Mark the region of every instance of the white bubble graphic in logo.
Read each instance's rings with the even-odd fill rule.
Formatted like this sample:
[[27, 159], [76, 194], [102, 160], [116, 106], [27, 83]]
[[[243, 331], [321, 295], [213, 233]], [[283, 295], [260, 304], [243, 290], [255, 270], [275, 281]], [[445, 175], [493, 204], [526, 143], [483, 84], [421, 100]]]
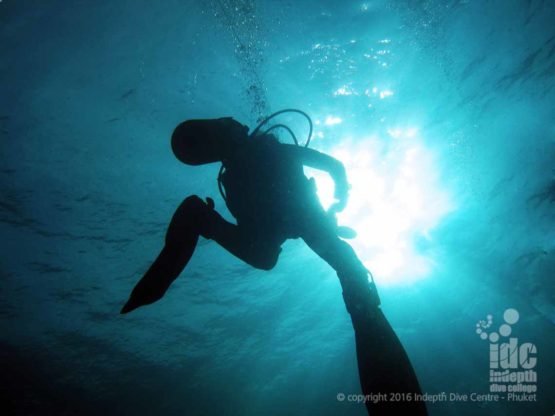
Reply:
[[497, 343], [501, 337], [509, 337], [512, 332], [511, 326], [517, 323], [520, 317], [518, 311], [513, 308], [509, 308], [504, 311], [503, 316], [504, 323], [500, 325], [497, 331], [491, 331], [493, 332], [486, 331], [493, 325], [493, 316], [490, 314], [487, 315], [485, 320], [480, 320], [476, 325], [476, 333], [483, 340], [489, 339], [490, 343]]
[[508, 309], [504, 312], [503, 317], [506, 323], [512, 325], [518, 322], [519, 318], [519, 312], [515, 309], [509, 308], [511, 309]]

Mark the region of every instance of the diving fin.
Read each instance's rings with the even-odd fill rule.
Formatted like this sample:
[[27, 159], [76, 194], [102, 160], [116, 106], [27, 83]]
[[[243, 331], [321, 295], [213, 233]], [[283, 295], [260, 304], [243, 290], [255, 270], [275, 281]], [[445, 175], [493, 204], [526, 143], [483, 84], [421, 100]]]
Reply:
[[359, 372], [362, 390], [365, 395], [373, 395], [381, 400], [366, 400], [367, 411], [371, 415], [382, 415], [403, 414], [419, 416], [427, 416], [426, 402], [418, 399], [422, 392], [414, 369], [405, 350], [396, 334], [383, 313], [381, 308], [377, 307], [370, 313], [351, 316], [354, 328]]

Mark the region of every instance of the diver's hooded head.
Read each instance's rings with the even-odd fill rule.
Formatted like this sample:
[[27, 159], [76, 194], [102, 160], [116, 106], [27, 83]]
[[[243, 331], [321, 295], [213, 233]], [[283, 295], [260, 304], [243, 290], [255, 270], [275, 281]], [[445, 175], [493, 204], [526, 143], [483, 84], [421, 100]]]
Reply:
[[232, 153], [247, 137], [248, 127], [243, 125], [229, 117], [224, 118], [203, 120], [190, 120], [183, 122], [176, 127], [172, 135], [171, 142], [172, 149], [176, 157], [185, 164], [194, 165], [199, 165], [222, 161]]

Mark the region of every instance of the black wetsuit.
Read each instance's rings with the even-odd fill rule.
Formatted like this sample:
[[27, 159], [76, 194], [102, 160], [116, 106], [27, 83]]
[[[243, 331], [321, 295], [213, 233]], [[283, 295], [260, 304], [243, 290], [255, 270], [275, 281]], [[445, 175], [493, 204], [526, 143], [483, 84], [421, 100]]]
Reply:
[[222, 183], [226, 192], [226, 205], [237, 221], [238, 226], [247, 227], [254, 232], [262, 232], [267, 236], [274, 236], [284, 238], [297, 238], [301, 236], [301, 231], [308, 215], [322, 214], [323, 210], [319, 202], [314, 181], [307, 178], [304, 174], [303, 166], [298, 159], [292, 157], [286, 152], [280, 152], [280, 147], [292, 145], [281, 144], [270, 136], [254, 140], [241, 147], [232, 157], [224, 161], [225, 171], [222, 176]]

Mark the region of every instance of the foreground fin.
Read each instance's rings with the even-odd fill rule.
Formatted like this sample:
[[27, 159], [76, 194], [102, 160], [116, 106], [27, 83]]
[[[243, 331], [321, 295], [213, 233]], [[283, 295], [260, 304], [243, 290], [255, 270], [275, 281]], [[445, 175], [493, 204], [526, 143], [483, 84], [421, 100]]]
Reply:
[[366, 406], [370, 415], [387, 415], [398, 414], [416, 416], [427, 416], [427, 412], [425, 403], [416, 399], [416, 395], [423, 395], [416, 374], [407, 354], [399, 339], [380, 308], [376, 307], [373, 311], [351, 315], [355, 331], [355, 335], [359, 372], [362, 389], [365, 395], [373, 395], [376, 400], [366, 401]]

